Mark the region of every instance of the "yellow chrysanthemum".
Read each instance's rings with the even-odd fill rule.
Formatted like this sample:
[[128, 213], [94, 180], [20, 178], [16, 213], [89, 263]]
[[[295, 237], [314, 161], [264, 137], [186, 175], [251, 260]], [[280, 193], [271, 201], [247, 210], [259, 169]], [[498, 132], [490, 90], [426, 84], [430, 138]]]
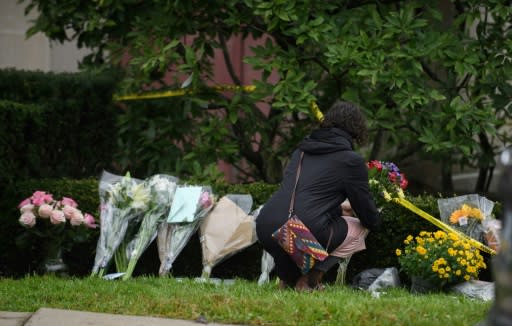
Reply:
[[452, 241], [458, 241], [459, 239], [458, 235], [455, 233], [451, 232], [450, 231], [449, 236]]
[[396, 252], [396, 256], [401, 256], [401, 254], [402, 254], [400, 249], [396, 249], [395, 254]]
[[424, 255], [428, 252], [427, 251], [424, 247], [420, 246], [417, 246], [416, 251], [419, 253], [417, 254]]

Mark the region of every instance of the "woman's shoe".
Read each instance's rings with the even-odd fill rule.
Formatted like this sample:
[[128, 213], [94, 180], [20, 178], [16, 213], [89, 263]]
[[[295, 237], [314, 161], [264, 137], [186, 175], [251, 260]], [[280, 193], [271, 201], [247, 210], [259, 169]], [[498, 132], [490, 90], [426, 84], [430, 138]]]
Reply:
[[325, 287], [321, 284], [323, 277], [325, 273], [322, 271], [315, 270], [313, 269], [312, 271], [311, 269], [307, 275], [308, 277], [307, 283], [308, 281], [308, 286], [313, 289], [319, 290], [323, 290]]
[[304, 291], [309, 292], [313, 290], [309, 285], [308, 276], [308, 274], [304, 275], [302, 275], [297, 281], [295, 286], [295, 290], [300, 291]]

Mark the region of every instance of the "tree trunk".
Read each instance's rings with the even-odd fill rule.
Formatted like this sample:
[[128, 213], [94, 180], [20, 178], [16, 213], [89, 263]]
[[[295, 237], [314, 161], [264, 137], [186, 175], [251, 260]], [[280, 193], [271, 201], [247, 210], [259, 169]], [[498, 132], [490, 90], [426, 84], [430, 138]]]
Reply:
[[454, 189], [452, 177], [452, 163], [449, 159], [442, 162], [441, 173], [441, 178], [442, 192], [445, 193], [453, 193]]
[[487, 136], [485, 133], [481, 132], [478, 136], [480, 141], [480, 146], [482, 150], [479, 160], [479, 172], [475, 188], [476, 193], [484, 194], [488, 192], [489, 188], [492, 178], [494, 167], [494, 153]]

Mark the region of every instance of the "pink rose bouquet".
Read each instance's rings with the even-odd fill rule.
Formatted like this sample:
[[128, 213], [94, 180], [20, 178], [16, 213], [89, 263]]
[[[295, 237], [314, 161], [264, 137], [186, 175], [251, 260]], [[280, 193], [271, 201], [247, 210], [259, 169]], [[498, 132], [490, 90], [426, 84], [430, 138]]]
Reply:
[[78, 205], [72, 198], [64, 197], [60, 200], [55, 200], [52, 194], [42, 191], [35, 191], [31, 196], [23, 200], [18, 206], [20, 210], [20, 216], [19, 221], [24, 227], [31, 228], [35, 227], [37, 223], [45, 223], [53, 225], [67, 224], [68, 223], [72, 226], [76, 226], [83, 225], [88, 228], [97, 228], [94, 217], [87, 213], [83, 213], [78, 209]]
[[37, 237], [37, 244], [41, 249], [44, 254], [44, 258], [38, 269], [44, 272], [54, 272], [65, 273], [68, 269], [62, 259], [62, 253], [70, 249], [73, 242], [83, 242], [88, 236], [87, 230], [96, 228], [97, 225], [93, 216], [78, 209], [78, 205], [72, 198], [64, 197], [59, 200], [55, 199], [52, 194], [44, 191], [35, 191], [31, 196], [23, 200], [18, 206], [20, 212], [19, 223], [28, 231], [20, 234], [17, 240], [18, 245], [22, 247], [27, 246], [27, 241], [34, 241], [34, 236]]

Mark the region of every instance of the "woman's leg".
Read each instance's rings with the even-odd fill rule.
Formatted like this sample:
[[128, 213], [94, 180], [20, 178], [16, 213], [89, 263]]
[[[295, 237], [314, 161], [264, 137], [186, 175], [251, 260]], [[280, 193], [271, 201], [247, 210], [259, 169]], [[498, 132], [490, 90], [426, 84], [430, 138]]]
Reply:
[[280, 249], [269, 253], [274, 257], [275, 267], [276, 273], [280, 280], [287, 286], [293, 288], [299, 278], [302, 274], [297, 266], [287, 253]]
[[325, 272], [324, 273], [328, 271], [333, 267], [338, 264], [341, 258], [333, 256], [328, 256], [324, 261], [320, 261], [316, 262], [313, 268], [313, 269], [318, 271]]
[[333, 256], [329, 256], [323, 261], [317, 262], [313, 268], [308, 274], [308, 284], [310, 288], [315, 289], [319, 289], [319, 290], [323, 289], [322, 281], [324, 274], [330, 270], [333, 267], [339, 263], [340, 258]]

